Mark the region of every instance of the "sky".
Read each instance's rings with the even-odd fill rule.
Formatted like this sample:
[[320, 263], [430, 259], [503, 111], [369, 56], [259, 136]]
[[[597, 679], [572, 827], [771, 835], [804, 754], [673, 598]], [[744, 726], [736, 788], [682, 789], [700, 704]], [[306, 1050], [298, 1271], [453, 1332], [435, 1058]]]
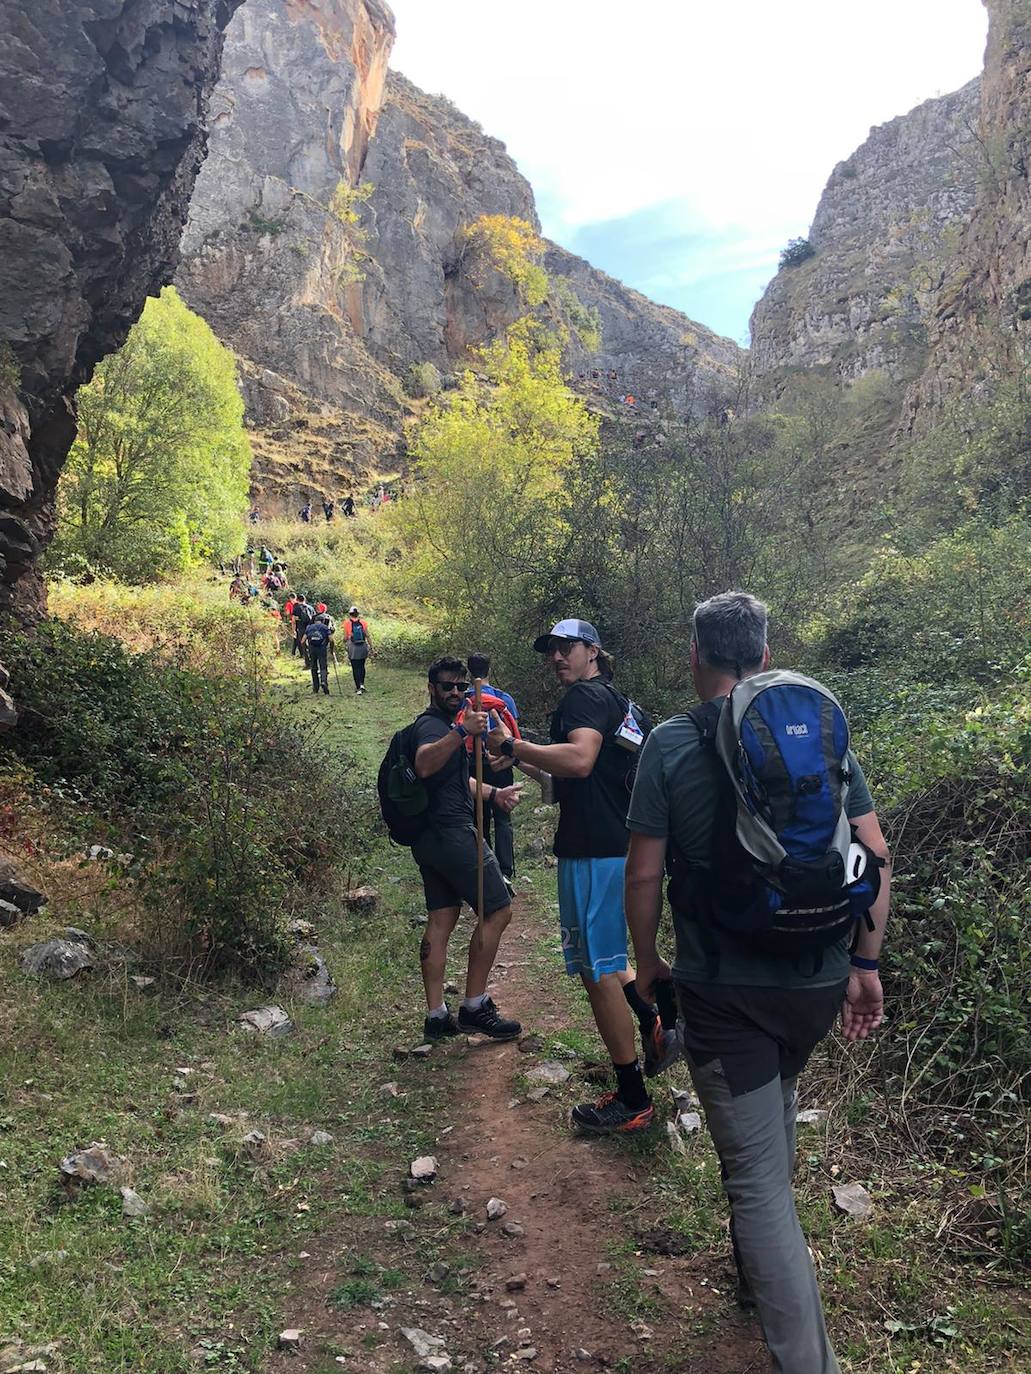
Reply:
[[831, 169], [866, 139], [870, 128], [963, 84], [980, 72], [988, 23], [980, 0], [683, 0], [390, 0], [399, 33], [390, 64], [425, 90], [446, 95], [489, 134], [501, 139], [534, 189], [544, 234], [631, 286], [744, 345], [749, 316], [790, 237], [805, 235]]

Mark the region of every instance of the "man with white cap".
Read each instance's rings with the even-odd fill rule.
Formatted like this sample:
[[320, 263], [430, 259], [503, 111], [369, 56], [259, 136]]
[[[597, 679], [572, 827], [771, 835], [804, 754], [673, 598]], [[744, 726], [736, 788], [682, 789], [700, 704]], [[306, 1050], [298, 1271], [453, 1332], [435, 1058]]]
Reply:
[[563, 950], [568, 974], [582, 977], [594, 1018], [614, 1066], [617, 1089], [572, 1110], [573, 1124], [593, 1134], [627, 1133], [650, 1128], [655, 1116], [637, 1055], [633, 1016], [639, 1021], [645, 1053], [644, 1072], [650, 1076], [665, 1069], [679, 1054], [675, 1033], [663, 1030], [654, 1007], [638, 996], [627, 956], [627, 932], [623, 902], [624, 864], [628, 841], [626, 815], [636, 768], [636, 753], [648, 729], [647, 719], [612, 684], [612, 664], [592, 623], [575, 618], [562, 620], [535, 641], [534, 648], [548, 658], [565, 693], [551, 720], [549, 746], [511, 739], [501, 728], [492, 731], [488, 741], [494, 758], [506, 758], [533, 775], [540, 771], [553, 775], [560, 816], [553, 850], [558, 859], [558, 889]]

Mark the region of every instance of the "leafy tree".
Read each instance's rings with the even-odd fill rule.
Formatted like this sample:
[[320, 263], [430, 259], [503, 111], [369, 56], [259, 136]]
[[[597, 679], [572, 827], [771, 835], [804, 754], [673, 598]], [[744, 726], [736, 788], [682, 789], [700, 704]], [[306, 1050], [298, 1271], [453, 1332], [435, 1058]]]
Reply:
[[465, 245], [479, 253], [496, 269], [510, 278], [523, 304], [532, 309], [542, 305], [548, 295], [549, 277], [539, 262], [544, 250], [543, 241], [528, 222], [516, 217], [500, 215], [483, 215], [464, 230]]
[[59, 489], [59, 529], [49, 563], [69, 573], [91, 569], [139, 583], [178, 571], [206, 556], [239, 550], [251, 459], [233, 354], [220, 344], [206, 323], [184, 305], [172, 287], [166, 287], [158, 298], [150, 298], [122, 348], [101, 363], [89, 385], [80, 389], [77, 400], [79, 427]]
[[807, 238], [801, 237], [791, 238], [780, 254], [780, 269], [788, 268], [797, 266], [815, 255], [815, 249]]
[[476, 353], [476, 371], [463, 374], [455, 391], [434, 405], [411, 437], [415, 479], [405, 500], [390, 509], [405, 556], [401, 567], [405, 586], [443, 613], [453, 627], [476, 629], [477, 636], [515, 623], [520, 603], [552, 545], [562, 545], [567, 533], [562, 492], [568, 472], [595, 449], [599, 425], [562, 379], [557, 341], [526, 319], [513, 326], [505, 337]]

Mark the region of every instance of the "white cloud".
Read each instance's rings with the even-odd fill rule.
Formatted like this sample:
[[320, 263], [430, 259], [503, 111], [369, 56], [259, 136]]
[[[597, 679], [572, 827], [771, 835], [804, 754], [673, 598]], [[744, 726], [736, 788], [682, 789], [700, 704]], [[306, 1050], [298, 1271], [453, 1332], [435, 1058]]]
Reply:
[[[806, 229], [830, 169], [864, 140], [870, 128], [970, 79], [980, 69], [987, 21], [980, 0], [867, 0], [863, 7], [838, 0], [726, 0], [640, 0], [633, 5], [605, 0], [391, 0], [399, 31], [392, 64], [425, 89], [442, 92], [504, 142], [536, 191], [546, 233], [568, 245], [584, 226], [675, 203], [684, 232], [725, 233], [736, 258]], [[646, 262], [631, 283], [639, 286], [650, 266]]]

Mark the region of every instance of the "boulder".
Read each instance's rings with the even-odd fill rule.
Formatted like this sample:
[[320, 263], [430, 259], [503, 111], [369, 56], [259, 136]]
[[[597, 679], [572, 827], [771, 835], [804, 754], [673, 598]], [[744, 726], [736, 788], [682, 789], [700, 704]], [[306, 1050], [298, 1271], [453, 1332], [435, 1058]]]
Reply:
[[236, 1018], [239, 1023], [251, 1032], [266, 1035], [271, 1038], [280, 1038], [293, 1032], [294, 1026], [285, 1010], [277, 1005], [270, 1005], [242, 1013]]
[[325, 1005], [337, 995], [338, 990], [326, 963], [318, 949], [312, 945], [303, 945], [298, 952], [294, 966], [287, 975], [286, 982], [288, 992], [300, 1001], [312, 1005]]
[[24, 972], [57, 980], [69, 979], [84, 970], [94, 967], [90, 951], [82, 942], [59, 939], [53, 939], [29, 946], [22, 955], [21, 966]]
[[528, 1081], [549, 1086], [559, 1086], [568, 1081], [571, 1076], [569, 1070], [562, 1065], [554, 1061], [547, 1061], [532, 1068], [526, 1075]]
[[141, 1196], [130, 1187], [124, 1186], [120, 1188], [123, 1217], [128, 1218], [141, 1218], [147, 1216], [150, 1211], [150, 1207]]
[[354, 914], [365, 916], [372, 916], [378, 908], [380, 896], [376, 889], [368, 885], [364, 885], [350, 891], [345, 895], [345, 905], [348, 911]]
[[59, 1168], [66, 1182], [76, 1184], [106, 1184], [119, 1185], [127, 1172], [127, 1161], [113, 1152], [102, 1142], [94, 1142], [88, 1148], [70, 1153], [60, 1161]]
[[44, 893], [22, 878], [13, 866], [6, 864], [0, 864], [0, 900], [13, 905], [24, 915], [32, 915], [46, 905], [47, 898]]

